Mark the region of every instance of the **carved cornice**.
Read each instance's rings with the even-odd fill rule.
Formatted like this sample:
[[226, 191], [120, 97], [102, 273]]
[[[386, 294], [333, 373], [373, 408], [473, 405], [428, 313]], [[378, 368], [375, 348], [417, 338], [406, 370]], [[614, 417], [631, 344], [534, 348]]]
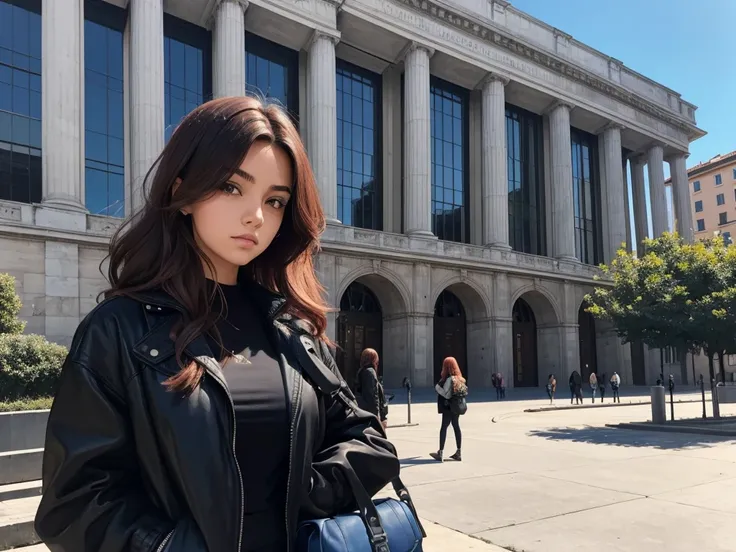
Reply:
[[697, 128], [695, 124], [686, 122], [651, 102], [620, 86], [599, 77], [571, 63], [556, 57], [545, 51], [535, 48], [516, 39], [505, 35], [458, 12], [440, 5], [430, 0], [391, 0], [400, 5], [439, 21], [450, 27], [527, 59], [537, 64], [616, 99], [668, 123], [690, 134]]

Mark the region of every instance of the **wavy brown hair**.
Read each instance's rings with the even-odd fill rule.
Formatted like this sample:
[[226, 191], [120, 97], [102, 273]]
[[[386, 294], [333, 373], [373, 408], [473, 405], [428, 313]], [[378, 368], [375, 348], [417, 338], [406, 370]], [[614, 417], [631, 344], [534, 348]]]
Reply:
[[371, 367], [378, 372], [379, 356], [376, 350], [372, 348], [367, 348], [362, 351], [360, 358], [360, 367], [362, 368]]
[[[323, 297], [324, 289], [315, 276], [313, 258], [318, 249], [318, 238], [326, 225], [314, 177], [300, 135], [289, 118], [280, 108], [249, 97], [229, 97], [214, 100], [201, 105], [184, 118], [145, 179], [145, 204], [142, 210], [124, 224], [115, 234], [110, 247], [109, 280], [111, 285], [104, 297], [133, 296], [140, 292], [155, 289], [162, 289], [183, 307], [184, 315], [171, 334], [181, 372], [164, 383], [169, 389], [191, 391], [199, 384], [204, 368], [190, 359], [184, 360], [184, 349], [200, 334], [212, 332], [220, 339], [214, 324], [222, 313], [210, 312], [215, 293], [222, 293], [218, 286], [208, 290], [203, 260], [214, 273], [214, 266], [195, 242], [191, 218], [179, 212], [182, 208], [210, 197], [225, 183], [242, 163], [252, 145], [259, 140], [280, 147], [291, 160], [293, 179], [292, 199], [287, 204], [280, 229], [273, 241], [261, 255], [239, 270], [239, 281], [253, 282], [285, 297], [285, 304], [281, 311], [309, 322], [315, 337], [325, 340], [327, 306]], [[178, 178], [182, 183], [175, 187]]]
[[443, 362], [440, 380], [444, 381], [449, 377], [453, 377], [453, 389], [455, 392], [459, 391], [466, 382], [465, 378], [463, 377], [457, 360], [453, 357], [446, 357]]

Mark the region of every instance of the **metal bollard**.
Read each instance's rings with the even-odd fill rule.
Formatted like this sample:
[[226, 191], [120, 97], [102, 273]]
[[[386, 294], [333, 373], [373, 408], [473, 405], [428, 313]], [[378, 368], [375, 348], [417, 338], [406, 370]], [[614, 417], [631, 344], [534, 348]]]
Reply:
[[401, 385], [406, 388], [407, 392], [407, 399], [408, 419], [407, 423], [409, 424], [413, 423], [411, 421], [411, 383], [408, 377], [405, 377]]
[[666, 407], [665, 388], [662, 386], [651, 386], [651, 399], [652, 423], [657, 424], [662, 424], [666, 422]]
[[674, 415], [673, 394], [674, 388], [675, 386], [674, 379], [672, 374], [670, 374], [668, 383], [670, 394], [671, 417], [671, 421], [674, 421]]

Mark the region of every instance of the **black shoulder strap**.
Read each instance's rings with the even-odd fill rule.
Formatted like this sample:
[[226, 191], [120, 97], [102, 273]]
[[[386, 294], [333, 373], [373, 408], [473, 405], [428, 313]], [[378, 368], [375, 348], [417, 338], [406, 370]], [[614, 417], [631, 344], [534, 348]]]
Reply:
[[[325, 365], [317, 351], [317, 346], [311, 336], [302, 333], [299, 337], [302, 347], [298, 347], [298, 354], [300, 362], [302, 368], [322, 392], [336, 398], [340, 398], [348, 407], [353, 408], [352, 403], [344, 393], [348, 385]], [[355, 473], [347, 468], [344, 472], [353, 492], [360, 515], [367, 529], [373, 552], [388, 552], [387, 538], [374, 504], [367, 492]], [[422, 534], [426, 539], [426, 533], [420, 521], [408, 490], [398, 476], [391, 483], [400, 500], [405, 503], [413, 514]]]

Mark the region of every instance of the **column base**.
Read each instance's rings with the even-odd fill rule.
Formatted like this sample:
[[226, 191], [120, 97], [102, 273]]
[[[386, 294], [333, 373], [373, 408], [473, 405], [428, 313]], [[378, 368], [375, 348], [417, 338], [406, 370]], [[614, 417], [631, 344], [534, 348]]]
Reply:
[[438, 239], [436, 235], [434, 235], [431, 231], [423, 230], [414, 230], [406, 232], [406, 235], [413, 238]]
[[555, 260], [569, 262], [580, 263], [580, 261], [577, 257], [573, 256], [565, 255], [555, 256]]
[[41, 203], [42, 206], [51, 208], [69, 210], [86, 213], [87, 211], [86, 207], [80, 202], [75, 199], [61, 198], [44, 198]]
[[512, 248], [509, 244], [501, 242], [495, 242], [493, 243], [485, 244], [484, 247], [489, 248], [497, 249], [506, 251], [510, 251], [513, 249]]

